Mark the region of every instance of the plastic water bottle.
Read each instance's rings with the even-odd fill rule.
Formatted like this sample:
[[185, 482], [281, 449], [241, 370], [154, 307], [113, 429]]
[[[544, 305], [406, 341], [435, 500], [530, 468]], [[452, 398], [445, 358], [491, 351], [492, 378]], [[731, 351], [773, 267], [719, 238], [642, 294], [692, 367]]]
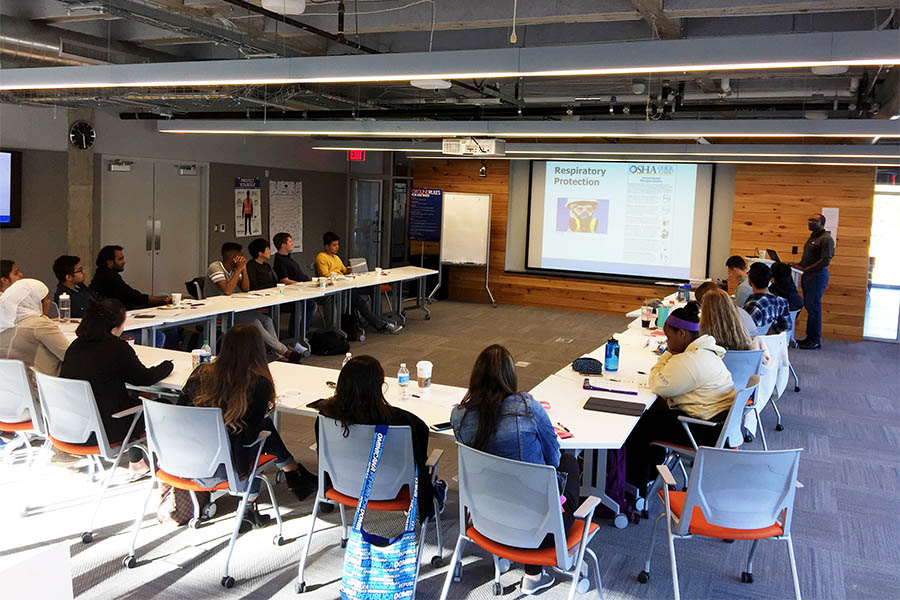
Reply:
[[341, 366], [341, 370], [352, 358], [352, 353], [348, 352], [347, 352], [343, 360]]
[[70, 321], [71, 313], [70, 295], [64, 293], [59, 296], [58, 308], [59, 316], [59, 321], [62, 323], [67, 323]]
[[618, 370], [620, 347], [618, 341], [611, 337], [606, 344], [605, 349], [605, 358], [604, 366], [607, 372], [614, 372]]
[[401, 399], [405, 400], [409, 400], [409, 392], [410, 374], [405, 363], [401, 363], [400, 366], [397, 377], [401, 395]]
[[202, 350], [201, 363], [210, 363], [212, 359], [211, 347], [208, 340], [204, 340], [204, 343], [200, 350]]

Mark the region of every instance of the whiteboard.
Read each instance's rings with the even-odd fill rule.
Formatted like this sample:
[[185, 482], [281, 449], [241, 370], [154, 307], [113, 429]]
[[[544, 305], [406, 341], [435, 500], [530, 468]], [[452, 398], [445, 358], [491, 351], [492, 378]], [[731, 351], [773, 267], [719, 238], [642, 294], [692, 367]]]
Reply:
[[448, 193], [444, 191], [443, 198], [441, 248], [442, 264], [466, 264], [483, 266], [488, 264], [491, 199], [491, 194]]

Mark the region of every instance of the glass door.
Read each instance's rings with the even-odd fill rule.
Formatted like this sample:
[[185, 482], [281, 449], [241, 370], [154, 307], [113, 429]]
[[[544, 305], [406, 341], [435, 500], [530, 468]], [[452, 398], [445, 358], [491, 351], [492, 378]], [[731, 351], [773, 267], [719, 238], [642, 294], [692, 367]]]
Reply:
[[900, 222], [900, 185], [890, 185], [880, 184], [875, 186], [872, 233], [870, 247], [868, 292], [864, 330], [864, 337], [868, 339], [897, 342], [900, 337], [900, 255], [896, 247], [896, 237]]
[[347, 258], [365, 258], [370, 270], [380, 265], [382, 184], [381, 180], [369, 180], [353, 179], [351, 185], [351, 229], [350, 252]]

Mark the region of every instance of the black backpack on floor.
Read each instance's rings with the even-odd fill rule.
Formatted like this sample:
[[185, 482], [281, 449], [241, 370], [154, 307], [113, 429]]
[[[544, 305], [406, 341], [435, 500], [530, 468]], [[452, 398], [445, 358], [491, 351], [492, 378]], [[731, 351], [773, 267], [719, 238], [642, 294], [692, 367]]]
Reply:
[[332, 330], [316, 330], [309, 335], [310, 349], [313, 354], [323, 356], [345, 354], [350, 351], [350, 346], [346, 339], [336, 331]]
[[341, 328], [347, 335], [347, 339], [352, 342], [365, 340], [366, 331], [359, 316], [355, 313], [345, 313], [341, 315]]

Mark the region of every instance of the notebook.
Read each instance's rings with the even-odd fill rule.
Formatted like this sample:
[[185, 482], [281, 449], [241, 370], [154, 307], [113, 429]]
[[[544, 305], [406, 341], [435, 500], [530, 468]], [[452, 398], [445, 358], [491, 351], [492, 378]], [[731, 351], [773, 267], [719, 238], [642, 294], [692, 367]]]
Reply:
[[643, 403], [627, 401], [596, 397], [591, 397], [584, 403], [584, 409], [601, 412], [631, 416], [639, 416], [643, 413], [645, 406]]

